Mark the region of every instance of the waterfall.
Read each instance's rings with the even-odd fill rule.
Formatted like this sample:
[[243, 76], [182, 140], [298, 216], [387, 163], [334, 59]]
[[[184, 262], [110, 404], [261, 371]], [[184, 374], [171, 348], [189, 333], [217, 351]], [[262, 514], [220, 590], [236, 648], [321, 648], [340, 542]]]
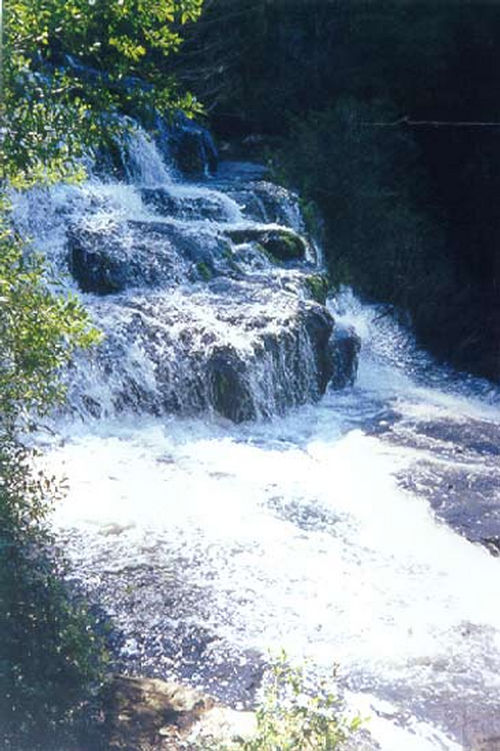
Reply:
[[498, 497], [499, 394], [490, 385], [441, 368], [422, 352], [385, 309], [361, 304], [348, 289], [323, 305], [321, 253], [307, 235], [296, 195], [267, 181], [265, 171], [253, 165], [223, 164], [215, 175], [185, 178], [140, 128], [128, 136], [121, 181], [113, 174], [93, 176], [83, 186], [63, 186], [15, 197], [15, 221], [82, 298], [106, 338], [96, 351], [81, 354], [67, 374], [68, 411], [55, 417], [56, 435], [45, 444], [49, 470], [69, 477], [70, 495], [56, 510], [53, 523], [70, 559], [72, 575], [108, 614], [117, 630], [116, 657], [120, 670], [184, 680], [238, 706], [251, 704], [267, 650], [285, 648], [292, 659], [307, 662], [312, 678], [331, 680], [332, 665], [339, 665], [340, 690], [347, 705], [369, 717], [365, 747], [374, 751], [455, 751], [491, 747], [500, 732], [500, 618], [497, 579], [500, 521]]
[[262, 180], [247, 180], [240, 169], [197, 182], [180, 179], [174, 165], [167, 166], [154, 140], [138, 126], [131, 127], [129, 121], [119, 149], [123, 181], [109, 174], [94, 176], [86, 184], [34, 192], [15, 198], [15, 219], [22, 233], [34, 237], [34, 245], [68, 278], [68, 285], [80, 293], [106, 339], [94, 353], [82, 355], [68, 374], [69, 408], [83, 417], [108, 417], [128, 411], [155, 414], [215, 412], [237, 421], [282, 413], [289, 407], [320, 398], [332, 376], [341, 385], [352, 377], [352, 367], [335, 368], [335, 324], [329, 311], [314, 299], [314, 282], [322, 267], [301, 220], [297, 196]]

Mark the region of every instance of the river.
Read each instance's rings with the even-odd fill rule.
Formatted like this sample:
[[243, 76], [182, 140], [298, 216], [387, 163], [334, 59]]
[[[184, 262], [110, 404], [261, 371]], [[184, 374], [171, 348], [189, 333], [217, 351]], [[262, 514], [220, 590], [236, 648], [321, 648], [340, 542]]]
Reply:
[[[46, 463], [58, 474], [68, 477], [69, 493], [54, 513], [53, 524], [70, 563], [71, 576], [112, 621], [116, 662], [120, 670], [187, 681], [239, 707], [252, 704], [268, 654], [283, 649], [314, 676], [329, 678], [337, 665], [336, 681], [348, 707], [366, 716], [371, 747], [383, 751], [494, 751], [500, 735], [500, 594], [498, 558], [500, 535], [500, 394], [490, 384], [451, 372], [428, 357], [386, 308], [363, 304], [347, 289], [327, 301], [336, 323], [362, 340], [355, 384], [321, 393], [310, 325], [300, 317], [310, 304], [300, 292], [303, 275], [321, 267], [321, 252], [309, 244], [302, 261], [277, 267], [250, 236], [243, 242], [235, 241], [235, 230], [285, 227], [304, 232], [295, 198], [265, 184], [257, 168], [227, 166], [215, 177], [188, 183], [172, 175], [151, 143], [141, 135], [128, 152], [133, 171], [123, 181], [95, 180], [82, 187], [64, 187], [17, 201], [17, 220], [57, 264], [67, 257], [68, 229], [95, 255], [110, 242], [127, 248], [127, 274], [140, 253], [132, 278], [118, 274], [115, 289], [91, 289], [111, 276], [80, 280], [81, 295], [108, 336], [98, 356], [83, 357], [69, 376], [70, 410], [54, 418], [55, 437], [46, 440]], [[204, 349], [228, 347], [239, 356], [235, 383], [247, 407], [242, 413], [217, 409], [219, 391], [204, 386], [213, 365]], [[176, 219], [169, 220], [169, 262], [159, 263], [167, 195]], [[241, 214], [242, 194], [261, 200], [259, 217]], [[227, 283], [227, 244], [229, 225], [234, 277]], [[203, 238], [204, 257], [193, 255], [192, 238]], [[254, 342], [265, 329], [264, 349]], [[245, 272], [234, 270], [234, 254]]]

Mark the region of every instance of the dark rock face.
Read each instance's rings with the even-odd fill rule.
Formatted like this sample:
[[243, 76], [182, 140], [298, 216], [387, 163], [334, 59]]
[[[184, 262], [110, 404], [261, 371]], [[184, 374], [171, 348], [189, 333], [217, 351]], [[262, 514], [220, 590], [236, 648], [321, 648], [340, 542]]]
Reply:
[[312, 349], [315, 360], [318, 379], [318, 387], [320, 394], [323, 394], [329, 382], [335, 375], [337, 364], [330, 356], [329, 343], [331, 334], [334, 329], [334, 323], [332, 317], [324, 307], [319, 305], [315, 305], [306, 307], [305, 316], [305, 325], [309, 335], [312, 345]]
[[193, 177], [216, 172], [218, 160], [218, 153], [211, 135], [208, 130], [186, 117], [183, 113], [180, 112], [171, 120], [158, 116], [156, 120], [157, 140], [158, 145], [166, 156], [173, 159], [176, 166], [183, 174]]
[[154, 286], [167, 281], [174, 282], [179, 280], [183, 263], [171, 238], [163, 227], [149, 225], [147, 233], [132, 223], [120, 227], [111, 227], [104, 230], [76, 226], [68, 233], [68, 264], [73, 277], [78, 283], [82, 291], [102, 295], [117, 293], [134, 286]]
[[361, 345], [361, 341], [352, 327], [336, 327], [333, 335], [329, 343], [329, 351], [331, 362], [331, 371], [330, 382], [332, 387], [336, 389], [340, 389], [353, 384], [356, 376]]
[[179, 168], [184, 174], [191, 175], [198, 175], [203, 174], [206, 164], [213, 171], [216, 166], [216, 162], [212, 150], [207, 149], [207, 142], [203, 135], [203, 131], [185, 130], [182, 135], [173, 146], [173, 153], [175, 161]]
[[76, 232], [70, 234], [68, 238], [69, 249], [68, 262], [71, 273], [83, 292], [91, 292], [102, 295], [120, 292], [127, 286], [128, 274], [127, 266], [121, 262], [118, 257], [113, 257], [113, 247], [101, 248], [96, 247], [90, 233], [82, 233]]
[[232, 347], [226, 346], [215, 349], [207, 363], [207, 376], [209, 381], [210, 397], [214, 409], [222, 415], [237, 423], [257, 418], [257, 414], [246, 376], [245, 363], [238, 357], [238, 353]]

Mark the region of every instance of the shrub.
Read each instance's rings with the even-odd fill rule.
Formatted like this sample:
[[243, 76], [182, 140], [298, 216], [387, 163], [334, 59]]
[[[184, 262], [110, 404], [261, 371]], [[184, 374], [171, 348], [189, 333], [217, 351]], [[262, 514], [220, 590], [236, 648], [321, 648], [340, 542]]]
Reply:
[[229, 746], [219, 745], [211, 748], [221, 751], [299, 751], [341, 751], [350, 737], [358, 730], [362, 722], [359, 716], [350, 719], [343, 713], [339, 699], [328, 690], [327, 686], [323, 683], [313, 689], [306, 679], [302, 669], [291, 666], [283, 652], [279, 659], [273, 663], [266, 682], [264, 698], [256, 713], [257, 721], [257, 733], [253, 738], [237, 740]]
[[52, 748], [73, 736], [81, 733], [92, 715], [92, 706], [103, 679], [105, 663], [104, 639], [84, 602], [71, 595], [63, 581], [62, 560], [53, 552], [53, 540], [45, 525], [46, 514], [51, 502], [63, 491], [52, 479], [34, 469], [34, 452], [21, 446], [18, 442], [3, 436], [0, 442], [0, 634], [0, 746], [5, 749], [38, 748]]

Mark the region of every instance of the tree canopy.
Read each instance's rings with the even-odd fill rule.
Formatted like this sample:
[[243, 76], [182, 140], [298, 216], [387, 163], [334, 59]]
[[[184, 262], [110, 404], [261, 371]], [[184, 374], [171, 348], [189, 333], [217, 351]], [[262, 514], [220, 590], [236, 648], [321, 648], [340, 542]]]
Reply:
[[24, 187], [40, 181], [52, 181], [81, 174], [77, 162], [84, 148], [98, 141], [110, 127], [113, 113], [126, 111], [150, 104], [161, 110], [179, 108], [192, 114], [200, 109], [197, 101], [188, 94], [181, 94], [165, 67], [165, 58], [180, 48], [182, 27], [199, 18], [204, 0], [7, 0], [4, 21], [4, 65], [3, 76], [0, 180], [7, 180], [17, 187]]

